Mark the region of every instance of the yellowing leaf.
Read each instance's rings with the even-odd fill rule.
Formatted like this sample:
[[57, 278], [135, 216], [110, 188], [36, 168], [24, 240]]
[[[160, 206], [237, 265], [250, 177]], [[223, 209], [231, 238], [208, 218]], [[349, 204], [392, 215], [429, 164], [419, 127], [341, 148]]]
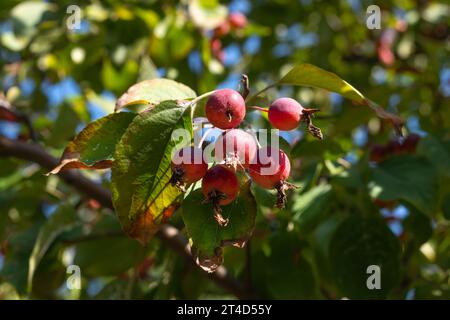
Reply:
[[59, 165], [49, 172], [49, 174], [56, 174], [62, 170], [77, 168], [78, 169], [103, 169], [111, 167], [113, 161], [113, 157], [116, 145], [120, 138], [136, 115], [136, 114], [123, 112], [111, 114], [91, 123], [82, 130], [67, 146], [61, 158]]
[[171, 137], [174, 130], [184, 128], [192, 137], [191, 109], [172, 101], [165, 101], [153, 109], [139, 114], [130, 125], [116, 147], [115, 161], [112, 167], [112, 187], [113, 203], [123, 229], [132, 237], [145, 244], [156, 232], [161, 224], [170, 216], [176, 206], [177, 200], [182, 193], [179, 189], [169, 183], [171, 176], [171, 153], [176, 144]]
[[117, 100], [115, 110], [117, 111], [124, 107], [137, 104], [149, 104], [156, 105], [164, 101], [171, 100], [182, 100], [195, 98], [196, 94], [192, 89], [185, 85], [169, 79], [153, 79], [151, 80], [146, 80], [138, 83], [132, 86]]

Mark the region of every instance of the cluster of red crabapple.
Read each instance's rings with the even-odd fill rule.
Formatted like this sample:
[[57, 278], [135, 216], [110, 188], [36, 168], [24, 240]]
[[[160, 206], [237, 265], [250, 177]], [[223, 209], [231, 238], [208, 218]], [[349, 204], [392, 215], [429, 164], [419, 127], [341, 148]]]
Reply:
[[375, 163], [379, 163], [390, 157], [392, 155], [411, 154], [415, 152], [418, 144], [420, 140], [420, 135], [412, 133], [402, 140], [394, 139], [383, 145], [381, 144], [377, 144], [373, 145], [370, 151], [369, 157], [370, 161]]
[[246, 16], [238, 12], [234, 12], [229, 15], [227, 20], [223, 22], [217, 27], [213, 30], [213, 35], [210, 41], [210, 45], [211, 51], [214, 57], [219, 61], [223, 63], [225, 59], [225, 52], [223, 51], [222, 42], [220, 39], [230, 33], [230, 31], [239, 30], [244, 28], [247, 24], [247, 20]]
[[[205, 201], [212, 202], [214, 209], [214, 216], [219, 225], [226, 226], [229, 220], [222, 218], [220, 206], [228, 205], [237, 197], [240, 187], [236, 171], [246, 171], [254, 183], [265, 189], [276, 189], [278, 193], [277, 207], [283, 208], [286, 201], [286, 190], [295, 187], [287, 182], [291, 167], [288, 156], [281, 150], [272, 146], [260, 147], [255, 137], [249, 133], [237, 128], [244, 119], [246, 112], [246, 106], [243, 96], [237, 91], [230, 89], [220, 89], [211, 94], [205, 105], [205, 113], [208, 120], [214, 127], [224, 130], [215, 142], [214, 149], [216, 164], [209, 169], [201, 147], [189, 146], [177, 150], [172, 160], [172, 173], [171, 183], [185, 190], [185, 187], [202, 179], [202, 191], [205, 197]], [[300, 121], [305, 120], [310, 122], [310, 115], [317, 110], [303, 108], [296, 100], [289, 98], [279, 98], [272, 103], [268, 109], [256, 108], [263, 111], [267, 111], [269, 120], [273, 127], [283, 130], [292, 130], [298, 127]]]

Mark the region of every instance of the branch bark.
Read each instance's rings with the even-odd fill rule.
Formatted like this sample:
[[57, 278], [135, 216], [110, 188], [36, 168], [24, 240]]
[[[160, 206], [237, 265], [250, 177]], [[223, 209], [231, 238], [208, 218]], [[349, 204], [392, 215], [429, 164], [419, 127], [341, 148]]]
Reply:
[[[34, 143], [29, 143], [13, 140], [0, 136], [0, 157], [13, 157], [33, 162], [48, 170], [52, 169], [58, 164], [58, 160], [47, 152], [42, 146]], [[60, 178], [80, 192], [96, 200], [104, 206], [113, 210], [113, 208], [110, 191], [83, 176], [79, 172], [69, 171], [64, 171], [59, 174]], [[187, 239], [175, 227], [168, 225], [163, 225], [161, 229], [157, 234], [157, 237], [168, 246], [185, 258], [193, 265], [195, 265]], [[226, 291], [233, 294], [240, 299], [247, 299], [254, 298], [253, 294], [247, 291], [245, 287], [236, 279], [231, 276], [222, 265], [213, 273], [205, 275]]]

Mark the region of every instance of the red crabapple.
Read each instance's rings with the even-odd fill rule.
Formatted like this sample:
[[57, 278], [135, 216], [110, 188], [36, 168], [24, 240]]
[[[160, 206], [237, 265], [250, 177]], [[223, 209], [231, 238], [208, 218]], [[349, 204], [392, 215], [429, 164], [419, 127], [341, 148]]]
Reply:
[[408, 135], [402, 144], [402, 151], [405, 153], [414, 153], [419, 142], [421, 137], [417, 134], [413, 134], [415, 133]]
[[397, 140], [392, 140], [388, 142], [385, 147], [386, 149], [386, 154], [389, 155], [393, 155], [402, 153], [402, 144]]
[[281, 150], [271, 147], [265, 147], [258, 150], [256, 157], [256, 161], [249, 166], [249, 173], [254, 182], [266, 189], [274, 189], [281, 181], [285, 181], [289, 176], [290, 172], [290, 162], [286, 154]]
[[256, 157], [249, 167], [249, 174], [253, 181], [258, 185], [266, 189], [277, 189], [278, 195], [277, 206], [281, 208], [284, 207], [286, 200], [286, 196], [285, 192], [287, 189], [294, 188], [294, 186], [286, 181], [289, 176], [291, 167], [289, 159], [283, 151], [272, 147], [265, 147], [258, 150]]
[[210, 42], [210, 47], [213, 52], [222, 50], [222, 44], [221, 40], [217, 38], [212, 38]]
[[372, 147], [369, 154], [369, 160], [376, 163], [382, 162], [386, 157], [387, 155], [387, 149], [384, 145], [376, 144], [372, 146]]
[[222, 48], [222, 44], [221, 40], [217, 38], [213, 38], [210, 43], [211, 51], [215, 59], [216, 58], [219, 62], [223, 63], [225, 58], [225, 53], [223, 49]]
[[183, 190], [185, 186], [195, 182], [201, 179], [205, 174], [208, 168], [208, 164], [204, 161], [203, 157], [203, 153], [202, 149], [191, 146], [187, 146], [178, 150], [173, 156], [171, 165], [173, 174], [171, 180], [172, 185], [176, 185]]
[[246, 113], [245, 102], [239, 92], [231, 89], [221, 89], [213, 93], [207, 100], [205, 108], [206, 115], [210, 123], [216, 127], [222, 129], [230, 129], [238, 126], [244, 118]]
[[204, 176], [202, 182], [202, 190], [204, 194], [207, 199], [211, 199], [211, 196], [219, 196], [218, 203], [220, 205], [226, 205], [232, 202], [236, 197], [238, 193], [239, 189], [239, 183], [236, 174], [229, 168], [224, 165], [216, 165], [208, 170]]
[[212, 202], [214, 209], [214, 216], [219, 225], [226, 226], [229, 220], [222, 218], [220, 205], [226, 205], [232, 202], [237, 197], [239, 190], [239, 182], [235, 173], [229, 168], [224, 165], [216, 165], [208, 170], [204, 176], [202, 182], [202, 191], [207, 201]]
[[318, 109], [308, 109], [304, 108], [295, 100], [291, 98], [284, 97], [276, 100], [270, 105], [268, 113], [269, 120], [272, 126], [276, 128], [281, 130], [288, 131], [293, 130], [298, 127], [299, 123], [303, 120], [306, 122], [308, 131], [315, 137], [319, 139], [323, 139], [322, 133], [320, 129], [312, 124], [311, 117], [313, 113], [318, 111]]
[[215, 158], [217, 162], [224, 160], [227, 164], [231, 164], [234, 168], [241, 167], [248, 168], [251, 160], [256, 156], [257, 150], [257, 145], [255, 137], [245, 131], [238, 129], [231, 129], [219, 136], [215, 144]]
[[395, 201], [389, 201], [381, 200], [377, 198], [372, 201], [379, 207], [382, 208], [386, 208], [390, 210], [391, 210], [395, 207], [396, 203]]
[[214, 29], [214, 37], [222, 37], [226, 35], [230, 32], [230, 25], [228, 21], [224, 21], [224, 22], [219, 25], [219, 26]]
[[381, 45], [378, 46], [377, 51], [379, 60], [384, 64], [384, 65], [389, 66], [393, 65], [395, 61], [395, 56], [390, 46], [381, 44]]
[[302, 116], [302, 112], [304, 108], [295, 100], [291, 98], [284, 97], [276, 100], [270, 105], [268, 114], [269, 120], [272, 126], [278, 129], [287, 131], [295, 129], [299, 124]]
[[231, 13], [229, 17], [229, 22], [232, 28], [239, 29], [240, 29], [244, 28], [247, 24], [247, 19], [245, 15], [239, 12], [234, 12], [236, 13]]

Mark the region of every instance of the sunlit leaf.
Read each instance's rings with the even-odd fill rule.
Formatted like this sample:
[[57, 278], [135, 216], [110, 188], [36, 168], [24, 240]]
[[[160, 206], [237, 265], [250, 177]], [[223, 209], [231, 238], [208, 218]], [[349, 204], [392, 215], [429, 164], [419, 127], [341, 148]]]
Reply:
[[115, 159], [112, 169], [112, 181], [113, 203], [122, 226], [126, 233], [143, 243], [147, 243], [158, 229], [160, 224], [166, 220], [176, 208], [176, 199], [181, 195], [181, 191], [169, 183], [171, 176], [170, 162], [172, 150], [177, 142], [172, 139], [172, 133], [177, 129], [183, 129], [192, 137], [191, 109], [172, 101], [166, 101], [151, 110], [139, 114], [133, 121], [117, 145], [115, 155]]
[[227, 17], [228, 11], [226, 6], [222, 5], [216, 0], [192, 0], [189, 5], [189, 10], [190, 16], [194, 24], [205, 29], [212, 29], [218, 26], [225, 21]]
[[332, 190], [330, 185], [321, 185], [313, 188], [302, 194], [296, 195], [292, 208], [293, 216], [293, 220], [298, 226], [301, 232], [307, 232], [313, 229], [323, 218], [327, 214], [327, 210], [331, 203]]
[[114, 113], [99, 119], [85, 127], [65, 149], [58, 166], [53, 169], [49, 174], [55, 174], [62, 170], [77, 168], [82, 169], [102, 169], [111, 167], [114, 157], [114, 153], [117, 143], [125, 131], [136, 115], [133, 113], [124, 112], [120, 113]]
[[149, 104], [156, 105], [163, 101], [170, 100], [176, 100], [191, 99], [196, 97], [196, 93], [192, 89], [185, 85], [169, 79], [154, 79], [150, 80], [146, 80], [138, 83], [129, 88], [117, 101], [115, 109], [116, 111], [124, 107], [136, 104]]
[[116, 92], [123, 92], [129, 86], [137, 80], [138, 74], [138, 70], [139, 66], [137, 62], [133, 60], [127, 60], [120, 68], [115, 66], [109, 59], [104, 61], [102, 72], [102, 80], [105, 88], [112, 90]]
[[[299, 64], [294, 66], [291, 70], [278, 81], [261, 91], [262, 92], [272, 87], [280, 85], [289, 85], [315, 87], [337, 93], [359, 104], [372, 108], [378, 116], [391, 122], [398, 131], [403, 124], [403, 120], [399, 117], [386, 111], [375, 103], [367, 98], [358, 90], [350, 84], [335, 74], [324, 70], [311, 64]], [[251, 97], [246, 100], [252, 101], [254, 97]]]

